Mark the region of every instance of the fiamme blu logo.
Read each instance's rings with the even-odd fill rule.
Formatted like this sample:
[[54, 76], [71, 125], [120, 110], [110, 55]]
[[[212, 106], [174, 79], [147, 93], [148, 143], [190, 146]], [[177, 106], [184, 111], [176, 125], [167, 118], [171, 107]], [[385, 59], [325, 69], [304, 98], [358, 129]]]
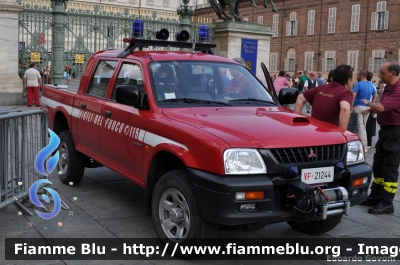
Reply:
[[[59, 150], [52, 156], [51, 155], [58, 147], [60, 143], [60, 139], [52, 130], [48, 129], [50, 136], [48, 145], [39, 151], [35, 159], [34, 164], [35, 170], [40, 174], [44, 176], [49, 176], [56, 166], [58, 162], [59, 158]], [[45, 187], [43, 188], [50, 194], [53, 199], [54, 203], [54, 207], [53, 211], [49, 213], [45, 213], [35, 209], [35, 211], [41, 218], [46, 219], [50, 219], [56, 216], [60, 212], [61, 208], [61, 199], [58, 193], [51, 188]], [[39, 198], [37, 193], [39, 188], [42, 184], [53, 184], [47, 179], [40, 179], [31, 186], [29, 190], [29, 197], [33, 204], [38, 207], [42, 208], [46, 208], [43, 204]], [[46, 203], [50, 203], [50, 198], [46, 194], [42, 194], [41, 197]]]

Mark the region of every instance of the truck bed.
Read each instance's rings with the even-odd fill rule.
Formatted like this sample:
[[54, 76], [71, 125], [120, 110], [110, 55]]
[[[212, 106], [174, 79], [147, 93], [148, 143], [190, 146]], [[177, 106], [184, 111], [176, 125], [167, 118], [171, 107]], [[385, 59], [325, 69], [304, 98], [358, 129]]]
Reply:
[[80, 79], [71, 79], [68, 85], [58, 85], [57, 87], [53, 85], [49, 84], [45, 85], [54, 88], [66, 90], [76, 93], [78, 92], [80, 81]]

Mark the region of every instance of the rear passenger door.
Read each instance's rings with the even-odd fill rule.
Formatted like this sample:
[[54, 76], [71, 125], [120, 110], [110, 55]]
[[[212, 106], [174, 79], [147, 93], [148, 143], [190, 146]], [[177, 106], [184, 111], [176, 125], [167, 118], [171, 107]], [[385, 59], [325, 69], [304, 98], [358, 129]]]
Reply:
[[78, 116], [78, 121], [77, 125], [78, 135], [81, 145], [81, 150], [85, 153], [90, 154], [91, 157], [96, 159], [101, 157], [101, 150], [99, 144], [99, 136], [100, 128], [99, 121], [102, 117], [102, 108], [106, 100], [106, 95], [111, 83], [110, 81], [113, 75], [118, 62], [117, 60], [100, 60], [95, 70], [86, 92], [85, 94], [77, 95], [76, 99], [74, 102], [75, 108], [79, 109]]
[[103, 127], [100, 133], [100, 143], [102, 154], [107, 164], [112, 165], [114, 169], [138, 182], [144, 183], [143, 172], [143, 163], [142, 158], [144, 146], [143, 141], [145, 132], [144, 128], [145, 124], [145, 118], [141, 115], [148, 110], [140, 110], [133, 107], [121, 104], [115, 101], [115, 92], [118, 85], [130, 85], [137, 86], [141, 93], [141, 100], [146, 92], [142, 69], [140, 63], [131, 60], [122, 62], [118, 70], [118, 74], [114, 85], [108, 96], [109, 100], [103, 105], [102, 114], [107, 118], [102, 122]]

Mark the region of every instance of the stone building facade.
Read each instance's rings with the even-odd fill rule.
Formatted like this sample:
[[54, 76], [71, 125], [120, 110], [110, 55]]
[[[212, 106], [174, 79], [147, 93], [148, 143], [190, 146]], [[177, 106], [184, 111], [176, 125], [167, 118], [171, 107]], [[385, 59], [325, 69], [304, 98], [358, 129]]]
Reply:
[[[400, 16], [396, 15], [400, 8], [399, 0], [378, 1], [374, 0], [353, 0], [349, 1], [329, 0], [312, 1], [308, 0], [293, 0], [289, 1], [274, 1], [278, 12], [271, 12], [270, 0], [267, 10], [262, 7], [263, 1], [256, 1], [258, 8], [254, 8], [249, 4], [241, 4], [241, 16], [251, 23], [269, 24], [276, 33], [271, 41], [269, 68], [272, 74], [277, 74], [279, 70], [285, 70], [292, 74], [297, 71], [321, 72], [325, 77], [331, 69], [340, 64], [350, 64], [355, 70], [364, 69], [374, 72], [376, 78], [379, 66], [384, 60], [394, 60], [399, 61], [400, 47]], [[195, 15], [205, 17], [216, 17], [213, 9], [207, 4], [196, 10]]]
[[111, 8], [124, 8], [128, 7], [133, 8], [140, 8], [144, 10], [160, 11], [169, 12], [176, 14], [176, 11], [180, 4], [180, 0], [73, 0], [68, 2], [70, 3], [80, 5], [100, 5]]

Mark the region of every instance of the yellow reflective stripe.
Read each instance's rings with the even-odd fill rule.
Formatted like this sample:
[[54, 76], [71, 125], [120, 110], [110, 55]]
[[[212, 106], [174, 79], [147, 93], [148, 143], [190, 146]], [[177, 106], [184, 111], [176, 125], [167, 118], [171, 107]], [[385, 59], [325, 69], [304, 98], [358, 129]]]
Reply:
[[386, 182], [382, 185], [384, 185], [384, 188], [387, 192], [392, 193], [396, 193], [398, 185], [398, 182]]
[[379, 185], [384, 185], [384, 178], [378, 178], [374, 177], [374, 183], [375, 183]]

